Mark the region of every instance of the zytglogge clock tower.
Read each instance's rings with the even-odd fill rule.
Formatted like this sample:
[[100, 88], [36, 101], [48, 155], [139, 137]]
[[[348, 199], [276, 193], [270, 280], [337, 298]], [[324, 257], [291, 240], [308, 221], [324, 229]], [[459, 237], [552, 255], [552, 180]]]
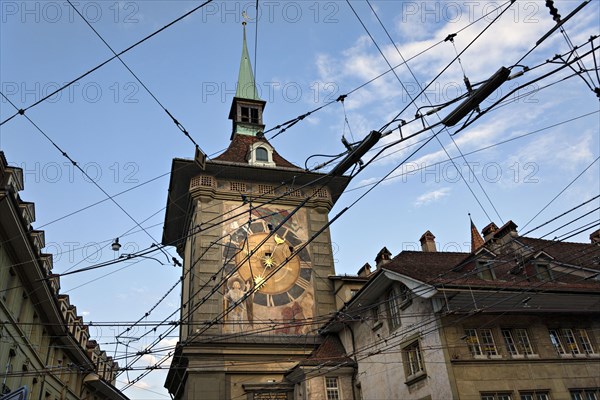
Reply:
[[175, 399], [291, 399], [293, 386], [285, 381], [285, 373], [314, 350], [319, 343], [318, 328], [335, 310], [334, 289], [327, 276], [335, 274], [327, 214], [347, 185], [349, 178], [307, 172], [284, 159], [264, 137], [263, 111], [266, 105], [257, 92], [247, 48], [245, 26], [236, 95], [232, 101], [229, 117], [232, 121], [231, 143], [226, 151], [203, 166], [191, 160], [173, 159], [162, 244], [175, 246], [183, 259], [180, 337], [165, 385]]

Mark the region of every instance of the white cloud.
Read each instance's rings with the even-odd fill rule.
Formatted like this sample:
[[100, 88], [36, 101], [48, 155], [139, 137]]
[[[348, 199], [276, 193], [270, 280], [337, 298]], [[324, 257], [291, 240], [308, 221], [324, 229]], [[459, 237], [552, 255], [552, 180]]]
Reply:
[[445, 197], [449, 196], [451, 188], [446, 187], [425, 193], [419, 196], [413, 204], [418, 207], [438, 201]]

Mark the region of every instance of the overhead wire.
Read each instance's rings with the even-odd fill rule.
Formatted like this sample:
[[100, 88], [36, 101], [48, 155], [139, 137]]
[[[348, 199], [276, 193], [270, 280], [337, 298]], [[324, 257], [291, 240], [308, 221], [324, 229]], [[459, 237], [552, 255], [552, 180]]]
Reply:
[[14, 107], [19, 111], [10, 117], [0, 122], [0, 127], [17, 115], [23, 115], [30, 109], [45, 101], [68, 87], [99, 69], [116, 58], [124, 54], [178, 22], [184, 19], [194, 13], [213, 1], [214, 0], [207, 0], [157, 30], [141, 39], [120, 52], [94, 67], [67, 83], [26, 107], [21, 109]]
[[[52, 144], [52, 146], [76, 168], [95, 186], [111, 201], [133, 222], [149, 237], [155, 242], [157, 242], [151, 234], [144, 228], [140, 224], [136, 219], [107, 192], [100, 185], [96, 180], [92, 179], [86, 171], [73, 159], [51, 138], [27, 115], [23, 115], [35, 128], [40, 133]], [[17, 106], [0, 91], [0, 95], [12, 105], [17, 110]], [[167, 252], [161, 249], [161, 252], [169, 259]]]
[[102, 36], [76, 7], [70, 0], [66, 1], [71, 7], [81, 18], [86, 24], [107, 47], [113, 54], [130, 73], [154, 100], [166, 113], [186, 137], [198, 148], [200, 148], [198, 144], [191, 136], [185, 128], [167, 109], [133, 71], [124, 61]]
[[[471, 155], [505, 144], [533, 135], [558, 126], [600, 113], [600, 109], [592, 112], [587, 113], [540, 128], [499, 142], [465, 153], [465, 155]], [[427, 139], [422, 139], [417, 141], [395, 151], [382, 156], [381, 156], [372, 162], [380, 161], [382, 159], [391, 156], [395, 153], [399, 152], [415, 145]], [[410, 171], [404, 172], [404, 173], [388, 177], [386, 180], [394, 179], [405, 176], [423, 169], [427, 167], [424, 165]], [[354, 191], [371, 185], [374, 183], [366, 183], [346, 190], [346, 192]], [[445, 160], [426, 165], [430, 167], [441, 165], [449, 161]], [[453, 158], [458, 159], [458, 156]]]
[[[392, 44], [401, 58], [413, 78], [414, 82], [421, 88], [421, 86], [416, 76], [413, 71], [405, 60], [404, 57], [374, 8], [372, 6], [369, 0], [365, 0]], [[456, 142], [446, 128], [445, 130], [456, 148], [465, 162], [469, 170], [483, 192], [486, 198], [501, 221], [503, 221], [494, 204], [479, 180], [477, 176], [473, 171], [471, 166]], [[455, 163], [440, 139], [436, 137], [437, 142], [442, 148], [448, 158], [451, 162], [465, 184], [490, 221], [491, 219], [473, 190], [460, 170]], [[378, 48], [381, 55], [389, 65], [387, 58], [376, 43], [372, 35], [369, 32], [369, 35]], [[434, 106], [425, 92], [424, 95], [429, 104], [432, 108]], [[396, 77], [402, 85], [403, 88], [407, 93], [411, 97], [406, 88], [397, 75]], [[456, 51], [458, 62], [462, 70], [462, 64], [460, 59], [460, 55]], [[440, 121], [441, 123], [442, 120], [437, 111], [435, 113]], [[367, 29], [365, 25], [361, 22], [362, 26]], [[454, 41], [452, 38], [451, 42], [454, 46]], [[411, 98], [413, 104], [416, 100]], [[424, 122], [426, 116], [422, 116]], [[358, 15], [355, 13], [359, 19]]]
[[543, 206], [541, 210], [536, 213], [523, 227], [523, 229], [526, 227], [536, 218], [544, 211], [559, 197], [585, 173], [589, 169], [600, 159], [600, 156], [598, 156], [574, 178], [558, 193], [545, 205]]

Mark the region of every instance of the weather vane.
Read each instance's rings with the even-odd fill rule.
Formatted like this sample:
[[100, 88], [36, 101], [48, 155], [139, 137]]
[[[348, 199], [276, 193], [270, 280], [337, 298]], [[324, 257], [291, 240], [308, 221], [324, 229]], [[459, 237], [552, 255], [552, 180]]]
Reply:
[[246, 12], [247, 11], [242, 11], [242, 16], [244, 20], [242, 23], [244, 25], [248, 24], [247, 23], [247, 21], [252, 21], [255, 19], [250, 18]]

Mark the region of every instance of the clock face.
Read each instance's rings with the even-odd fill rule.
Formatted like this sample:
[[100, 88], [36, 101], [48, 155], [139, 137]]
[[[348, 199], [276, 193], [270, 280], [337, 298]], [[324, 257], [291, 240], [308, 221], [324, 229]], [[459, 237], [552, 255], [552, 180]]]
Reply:
[[[284, 321], [282, 327], [277, 329], [277, 333], [302, 333], [309, 330], [309, 325], [297, 322], [313, 319], [314, 291], [312, 279], [312, 264], [308, 249], [300, 247], [307, 241], [306, 214], [303, 209], [291, 218], [272, 235], [269, 228], [278, 225], [293, 208], [275, 207], [263, 207], [253, 212], [250, 225], [247, 214], [228, 225], [231, 241], [223, 250], [225, 272], [229, 277], [224, 292], [224, 307], [236, 302], [247, 293], [251, 294], [229, 314], [224, 329], [231, 332], [258, 329], [269, 324], [259, 321]], [[232, 210], [239, 209], [239, 203], [230, 205]]]
[[[297, 255], [292, 258], [293, 248], [286, 240], [281, 238], [276, 234], [269, 237], [269, 233], [256, 233], [248, 236], [247, 242], [245, 248], [236, 255], [236, 263], [239, 267], [238, 272], [243, 280], [253, 282], [259, 293], [270, 295], [276, 295], [285, 293], [292, 288], [300, 277], [300, 261]], [[252, 256], [248, 259], [247, 255], [251, 252], [253, 252]], [[259, 247], [260, 243], [265, 240], [267, 241]]]

